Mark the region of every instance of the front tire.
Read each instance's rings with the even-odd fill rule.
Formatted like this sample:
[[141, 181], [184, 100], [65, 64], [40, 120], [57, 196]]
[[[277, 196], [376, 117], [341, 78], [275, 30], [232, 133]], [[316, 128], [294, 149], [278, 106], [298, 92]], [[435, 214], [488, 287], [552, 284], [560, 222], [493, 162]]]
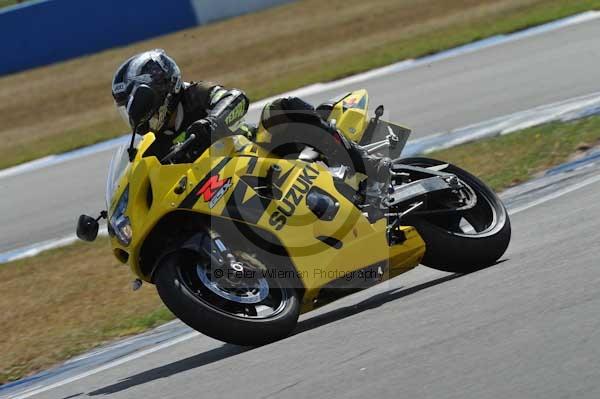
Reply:
[[[463, 213], [415, 216], [410, 216], [403, 220], [403, 224], [411, 225], [415, 227], [426, 243], [426, 252], [422, 261], [423, 265], [444, 271], [458, 273], [469, 273], [495, 264], [503, 255], [507, 249], [511, 238], [511, 225], [507, 210], [497, 195], [482, 181], [468, 172], [456, 166], [450, 164], [444, 171], [456, 175], [460, 180], [474, 191], [477, 197], [477, 203], [474, 208]], [[428, 167], [446, 164], [445, 162], [427, 158], [407, 158], [399, 161], [399, 163], [421, 167]], [[466, 224], [467, 228], [461, 226]]]
[[283, 338], [289, 335], [296, 326], [300, 310], [300, 304], [298, 291], [275, 279], [269, 279], [270, 289], [273, 295], [281, 299], [282, 305], [268, 317], [244, 316], [243, 310], [236, 314], [233, 305], [244, 306], [219, 297], [205, 289], [201, 286], [202, 282], [194, 279], [196, 263], [185, 251], [167, 256], [158, 267], [155, 276], [155, 282], [159, 296], [170, 311], [187, 325], [196, 330], [215, 339], [229, 343], [244, 346], [260, 346]]

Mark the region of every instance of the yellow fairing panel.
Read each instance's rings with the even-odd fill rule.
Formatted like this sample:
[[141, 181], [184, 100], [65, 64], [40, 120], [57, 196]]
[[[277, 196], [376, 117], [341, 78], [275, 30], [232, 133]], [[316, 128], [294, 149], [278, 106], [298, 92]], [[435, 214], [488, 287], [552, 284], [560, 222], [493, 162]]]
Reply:
[[[120, 190], [129, 185], [130, 201], [126, 214], [130, 219], [133, 232], [133, 242], [127, 247], [122, 247], [113, 239], [113, 247], [127, 251], [131, 268], [141, 279], [150, 280], [141, 271], [138, 262], [141, 245], [158, 222], [174, 209], [211, 215], [219, 218], [239, 220], [271, 233], [286, 250], [306, 289], [305, 301], [309, 301], [316, 296], [322, 286], [346, 274], [382, 262], [389, 266], [389, 275], [398, 274], [417, 265], [424, 253], [424, 243], [412, 227], [403, 228], [407, 239], [402, 245], [389, 246], [385, 234], [386, 224], [385, 219], [373, 224], [347, 199], [337, 192], [331, 176], [325, 168], [316, 164], [268, 157], [267, 153], [257, 145], [240, 136], [227, 138], [216, 143], [193, 164], [160, 165], [155, 157], [140, 157], [155, 138], [147, 134], [129, 173], [121, 184]], [[311, 187], [317, 187], [335, 197], [339, 204], [337, 215], [330, 221], [320, 220], [308, 207], [305, 198]], [[277, 198], [266, 198], [255, 191], [248, 179], [266, 176], [269, 170], [278, 170], [273, 182], [280, 194]]]
[[363, 89], [353, 92], [337, 103], [335, 105], [329, 117], [329, 120], [335, 119], [339, 130], [349, 139], [359, 144], [365, 132], [369, 122], [368, 113], [368, 108], [369, 100], [367, 91]]

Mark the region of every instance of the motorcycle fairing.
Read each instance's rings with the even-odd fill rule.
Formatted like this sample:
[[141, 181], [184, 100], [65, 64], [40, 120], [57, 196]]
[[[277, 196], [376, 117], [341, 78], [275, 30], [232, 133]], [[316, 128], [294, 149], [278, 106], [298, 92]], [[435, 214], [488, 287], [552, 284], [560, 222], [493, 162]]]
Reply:
[[[126, 259], [135, 274], [145, 281], [151, 281], [151, 275], [143, 272], [139, 262], [142, 245], [159, 221], [173, 211], [195, 212], [217, 218], [238, 221], [268, 232], [275, 237], [286, 251], [305, 289], [304, 303], [307, 311], [322, 286], [342, 276], [381, 262], [387, 263], [390, 276], [398, 274], [417, 266], [424, 253], [425, 244], [413, 227], [402, 227], [406, 240], [401, 244], [389, 246], [386, 237], [386, 219], [371, 224], [358, 208], [336, 190], [332, 177], [326, 168], [319, 164], [271, 157], [265, 150], [241, 136], [228, 137], [217, 142], [192, 164], [161, 165], [155, 156], [142, 156], [156, 138], [150, 133], [145, 135], [136, 157], [120, 182], [115, 197], [119, 197], [128, 186], [130, 199], [126, 212], [134, 232], [132, 242], [126, 248], [111, 236], [112, 245], [119, 260]], [[317, 187], [330, 195], [340, 204], [333, 220], [320, 220], [307, 205], [306, 196], [312, 187]], [[263, 179], [271, 174], [272, 190], [264, 190], [249, 183]], [[219, 190], [223, 190], [217, 201], [210, 202]], [[201, 190], [209, 181], [214, 186]], [[331, 240], [340, 244], [335, 247], [330, 245]], [[131, 255], [124, 258], [123, 251]], [[212, 195], [206, 197], [207, 189]]]

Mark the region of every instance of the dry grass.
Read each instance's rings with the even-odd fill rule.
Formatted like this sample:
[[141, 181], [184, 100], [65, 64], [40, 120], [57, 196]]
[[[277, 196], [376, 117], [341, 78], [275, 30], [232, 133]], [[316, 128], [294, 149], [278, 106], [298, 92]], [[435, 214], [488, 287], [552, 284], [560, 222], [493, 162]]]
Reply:
[[106, 238], [92, 245], [79, 244], [0, 267], [0, 336], [0, 384], [48, 367], [111, 339], [140, 332], [168, 320], [171, 316], [162, 305], [153, 287], [147, 285], [137, 292], [132, 292], [130, 283], [133, 279], [127, 267], [119, 264], [112, 256]]
[[600, 117], [592, 117], [568, 123], [557, 122], [528, 129], [519, 133], [487, 139], [445, 150], [433, 152], [427, 156], [444, 160], [458, 165], [468, 170], [473, 171], [497, 191], [499, 191], [526, 181], [541, 172], [570, 160], [575, 154], [580, 155], [593, 148], [597, 148], [600, 143]]
[[244, 89], [256, 99], [314, 82], [333, 79], [406, 58], [422, 55], [498, 33], [510, 31], [600, 6], [600, 0], [376, 0], [331, 0], [326, 3], [316, 0], [304, 0], [292, 4], [203, 27], [195, 28], [128, 46], [54, 65], [0, 78], [0, 119], [3, 123], [0, 133], [0, 168], [49, 154], [79, 147], [113, 137], [126, 129], [114, 111], [110, 91], [110, 83], [114, 70], [125, 59], [131, 55], [149, 48], [163, 47], [178, 60], [187, 79], [213, 80]]
[[22, 3], [26, 2], [22, 0], [0, 0], [0, 9], [6, 7], [21, 3]]

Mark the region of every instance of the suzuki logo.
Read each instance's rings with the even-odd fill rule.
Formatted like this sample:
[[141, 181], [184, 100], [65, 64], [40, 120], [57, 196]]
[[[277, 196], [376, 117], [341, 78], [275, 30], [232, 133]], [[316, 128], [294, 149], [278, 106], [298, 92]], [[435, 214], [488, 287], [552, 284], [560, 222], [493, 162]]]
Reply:
[[213, 208], [216, 204], [224, 195], [231, 186], [232, 186], [230, 177], [225, 179], [220, 179], [218, 175], [215, 175], [210, 177], [202, 187], [197, 191], [196, 196], [201, 197], [205, 200], [204, 201], [209, 203], [209, 208]]

